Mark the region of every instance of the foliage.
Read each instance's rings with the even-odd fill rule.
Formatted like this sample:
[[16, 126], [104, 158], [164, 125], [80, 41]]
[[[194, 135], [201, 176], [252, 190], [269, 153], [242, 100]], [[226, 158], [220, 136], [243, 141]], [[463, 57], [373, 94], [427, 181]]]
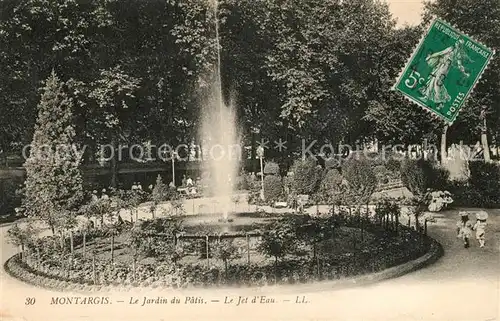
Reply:
[[311, 158], [308, 158], [304, 160], [295, 160], [290, 170], [293, 173], [291, 179], [291, 184], [292, 192], [296, 195], [303, 194], [312, 195], [316, 191], [319, 186], [322, 176], [322, 171], [321, 167], [317, 165], [315, 159]]
[[164, 184], [160, 175], [158, 175], [156, 179], [156, 182], [154, 186], [151, 191], [151, 193], [149, 197], [151, 204], [150, 210], [154, 219], [155, 213], [158, 206], [161, 202], [165, 201], [169, 192], [169, 188], [168, 185]]
[[349, 192], [354, 198], [355, 204], [366, 204], [374, 193], [377, 185], [377, 179], [373, 170], [367, 160], [360, 159], [358, 160], [353, 158], [348, 160], [345, 163], [342, 169], [342, 175], [347, 181]]
[[264, 192], [265, 200], [268, 202], [274, 202], [279, 201], [282, 199], [283, 195], [283, 187], [282, 180], [280, 176], [270, 175], [264, 177]]
[[16, 246], [22, 246], [22, 247], [30, 245], [33, 243], [34, 231], [33, 226], [29, 225], [21, 227], [16, 223], [7, 231], [8, 242]]
[[275, 264], [277, 264], [279, 258], [282, 258], [288, 254], [293, 251], [296, 240], [293, 232], [293, 228], [288, 221], [283, 220], [277, 224], [277, 225], [267, 229], [262, 235], [261, 241], [259, 244], [259, 250], [265, 254], [271, 257], [275, 257]]
[[[169, 262], [156, 261], [154, 264], [137, 261], [135, 265], [116, 262], [112, 266], [105, 260], [96, 259], [94, 263], [90, 258], [76, 256], [74, 265], [69, 272], [65, 263], [68, 257], [59, 253], [44, 253], [39, 260], [27, 260], [24, 264], [17, 255], [7, 262], [6, 268], [11, 274], [24, 280], [41, 286], [65, 289], [69, 286], [73, 287], [77, 284], [91, 285], [96, 281], [97, 288], [104, 285], [174, 288], [226, 285], [235, 284], [253, 286], [269, 285], [275, 283], [288, 284], [309, 282], [318, 280], [343, 278], [375, 272], [413, 260], [428, 252], [430, 243], [423, 235], [402, 226], [398, 233], [379, 233], [378, 224], [367, 224], [368, 229], [376, 238], [376, 242], [368, 242], [355, 253], [351, 252], [334, 253], [332, 243], [327, 243], [320, 247], [322, 234], [311, 233], [314, 229], [296, 230], [308, 221], [314, 226], [323, 226], [327, 228], [346, 226], [354, 226], [355, 221], [337, 215], [328, 218], [294, 217], [282, 221], [279, 226], [288, 229], [288, 235], [304, 235], [307, 241], [309, 234], [318, 241], [318, 253], [316, 262], [307, 256], [294, 255], [292, 251], [288, 251], [291, 255], [282, 258], [279, 262], [258, 264], [233, 264], [224, 268], [225, 278], [220, 277], [224, 272], [219, 267], [202, 264], [185, 264], [179, 261], [174, 265]], [[225, 251], [224, 258], [228, 256], [231, 251]], [[97, 275], [95, 281], [93, 275], [94, 269]], [[329, 236], [324, 235], [327, 242]], [[49, 237], [46, 242], [51, 242]]]
[[382, 184], [384, 184], [388, 183], [389, 179], [390, 172], [389, 171], [384, 165], [378, 165], [372, 168], [374, 172], [376, 177], [377, 177], [377, 181]]
[[30, 155], [25, 164], [27, 178], [25, 182], [25, 195], [24, 206], [29, 216], [40, 218], [53, 229], [57, 227], [66, 228], [65, 218], [78, 208], [83, 197], [82, 178], [79, 169], [80, 159], [75, 153], [76, 146], [74, 141], [75, 133], [73, 125], [72, 102], [64, 92], [63, 85], [53, 72], [46, 82], [39, 106], [39, 112], [31, 146]]
[[376, 205], [375, 212], [375, 216], [381, 224], [385, 225], [385, 229], [390, 229], [397, 230], [400, 216], [401, 212], [401, 208], [399, 204], [400, 200], [396, 199], [388, 198], [383, 198], [378, 200]]
[[156, 179], [156, 182], [151, 192], [150, 198], [153, 203], [158, 204], [161, 202], [166, 200], [166, 196], [168, 192], [169, 188], [165, 183], [164, 184], [162, 178], [159, 174]]
[[308, 215], [294, 217], [293, 225], [295, 234], [297, 238], [306, 242], [318, 243], [327, 239], [333, 237], [335, 229], [337, 226], [336, 222], [331, 218], [316, 217], [312, 217]]
[[470, 169], [469, 187], [470, 191], [467, 193], [471, 193], [476, 197], [472, 197], [473, 204], [470, 205], [485, 207], [497, 207], [500, 203], [500, 168], [497, 164], [478, 161], [469, 163]]
[[12, 180], [0, 180], [0, 195], [3, 195], [0, 198], [0, 215], [10, 215], [15, 214], [15, 208], [21, 206], [21, 198], [18, 192], [17, 186], [18, 186], [17, 182]]
[[426, 188], [429, 188], [433, 190], [446, 190], [449, 184], [448, 183], [450, 175], [449, 171], [443, 167], [439, 164], [429, 160], [420, 160], [423, 170], [426, 182]]
[[140, 221], [137, 226], [133, 229], [133, 236], [131, 241], [137, 249], [137, 252], [146, 257], [156, 257], [160, 260], [170, 260], [174, 261], [178, 260], [179, 253], [176, 248], [175, 243], [177, 233], [180, 233], [183, 229], [182, 221], [176, 218], [158, 218], [152, 220], [144, 221]]
[[395, 159], [392, 157], [390, 157], [387, 161], [385, 165], [385, 166], [389, 172], [391, 172], [393, 176], [400, 176], [401, 161]]
[[[77, 141], [90, 147], [85, 161], [93, 161], [98, 143], [110, 144], [110, 138], [132, 144], [146, 141], [168, 143], [172, 146], [194, 137], [199, 121], [199, 112], [214, 82], [213, 72], [216, 68], [215, 20], [213, 8], [204, 0], [170, 1], [56, 1], [48, 5], [42, 0], [8, 0], [0, 2], [0, 61], [4, 74], [0, 82], [0, 104], [3, 108], [0, 120], [0, 150], [19, 150], [32, 138], [40, 83], [54, 69], [68, 85], [70, 95], [79, 107], [75, 110]], [[337, 142], [376, 137], [383, 143], [419, 143], [426, 138], [431, 143], [437, 143], [441, 126], [426, 112], [413, 106], [389, 88], [423, 32], [422, 26], [396, 28], [386, 3], [372, 0], [315, 0], [306, 2], [257, 0], [221, 0], [219, 12], [223, 98], [227, 101], [234, 93], [244, 139], [256, 139], [257, 134], [273, 142], [284, 136], [289, 148], [278, 156], [288, 156], [300, 150], [302, 141]], [[498, 51], [498, 1], [482, 0], [476, 4], [439, 0], [426, 5], [426, 14], [436, 14]], [[467, 141], [475, 140], [480, 131], [479, 109], [487, 105], [488, 133], [498, 141], [499, 113], [495, 104], [499, 99], [499, 58], [496, 54], [474, 92], [468, 105], [450, 131], [450, 137]], [[479, 24], [473, 17], [485, 17]]]
[[426, 188], [426, 183], [424, 171], [420, 165], [419, 161], [411, 159], [405, 159], [401, 165], [401, 176], [403, 184], [412, 194], [417, 195], [424, 195]]
[[271, 161], [266, 163], [264, 167], [264, 175], [279, 175], [280, 173], [279, 165], [276, 163]]
[[405, 159], [402, 163], [401, 170], [401, 174], [403, 185], [409, 189], [414, 194], [419, 195], [423, 195], [427, 189], [436, 190], [445, 190], [448, 188], [449, 172], [438, 164], [428, 160], [420, 159], [415, 160], [413, 159]]
[[335, 204], [340, 198], [343, 191], [342, 181], [343, 179], [341, 173], [336, 169], [331, 169], [326, 171], [326, 173], [322, 179], [320, 185], [317, 198], [319, 198], [318, 201], [324, 202], [327, 204]]
[[225, 265], [225, 270], [227, 275], [228, 266], [228, 263], [232, 260], [233, 260], [239, 257], [238, 253], [237, 248], [234, 244], [234, 242], [230, 239], [226, 239], [228, 240], [223, 239], [218, 242], [214, 245], [212, 250], [214, 253], [216, 258], [217, 258], [223, 261]]

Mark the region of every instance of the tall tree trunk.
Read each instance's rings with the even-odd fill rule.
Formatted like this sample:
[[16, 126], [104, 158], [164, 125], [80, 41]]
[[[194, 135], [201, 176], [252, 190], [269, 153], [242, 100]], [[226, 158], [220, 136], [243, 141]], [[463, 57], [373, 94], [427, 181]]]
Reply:
[[447, 125], [445, 125], [442, 132], [441, 137], [440, 155], [441, 157], [441, 165], [443, 165], [446, 163], [447, 155], [447, 131], [449, 126]]
[[319, 279], [320, 276], [320, 261], [319, 254], [318, 256], [316, 252], [316, 259], [317, 273]]
[[274, 268], [275, 272], [275, 283], [277, 283], [278, 277], [278, 258], [279, 257], [275, 256]]
[[137, 257], [135, 254], [133, 261], [133, 268], [132, 266], [133, 272], [133, 280], [136, 281], [136, 267]]
[[316, 242], [313, 242], [313, 261], [315, 261], [317, 256], [317, 249]]
[[61, 251], [64, 252], [64, 236], [62, 231], [58, 232], [60, 233], [60, 243]]
[[93, 253], [92, 260], [92, 273], [94, 285], [97, 284], [96, 268], [95, 257], [95, 253]]
[[114, 233], [111, 237], [111, 261], [112, 265], [114, 261], [114, 242], [115, 238]]
[[83, 257], [85, 257], [86, 253], [86, 232], [84, 229], [83, 234]]
[[487, 130], [486, 111], [486, 107], [483, 107], [481, 114], [482, 121], [481, 132], [481, 141], [483, 149], [483, 153], [485, 162], [490, 162], [491, 160], [489, 147], [487, 135]]
[[116, 137], [114, 136], [113, 136], [111, 144], [113, 149], [111, 157], [111, 183], [111, 187], [116, 188], [117, 188], [117, 183], [118, 169], [116, 156], [115, 154], [117, 147]]
[[257, 172], [256, 152], [256, 133], [253, 131], [252, 130], [251, 137], [251, 164], [252, 172], [255, 173]]
[[74, 254], [74, 246], [73, 231], [70, 230], [69, 232], [70, 236], [70, 246], [71, 262], [72, 262]]

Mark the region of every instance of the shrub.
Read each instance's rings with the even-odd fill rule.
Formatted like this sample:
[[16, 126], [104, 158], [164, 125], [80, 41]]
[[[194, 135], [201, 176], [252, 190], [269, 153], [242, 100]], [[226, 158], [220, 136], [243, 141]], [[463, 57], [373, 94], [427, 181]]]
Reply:
[[182, 221], [178, 219], [166, 217], [168, 218], [159, 218], [146, 221], [142, 221], [134, 228], [130, 242], [130, 245], [135, 247], [144, 257], [158, 257], [162, 259], [167, 259], [175, 261], [175, 259], [178, 255], [174, 242], [175, 235], [183, 230]]
[[290, 230], [290, 226], [286, 225], [279, 221], [275, 228], [269, 228], [263, 233], [261, 241], [258, 248], [261, 252], [270, 257], [274, 257], [275, 261], [275, 268], [277, 265], [278, 259], [283, 257], [288, 254], [294, 249], [296, 240], [295, 238], [295, 234]]
[[322, 179], [320, 185], [318, 192], [318, 201], [326, 202], [328, 204], [333, 204], [340, 197], [342, 190], [342, 186], [341, 186], [343, 178], [339, 171], [336, 169], [329, 169], [326, 173]]
[[353, 196], [357, 204], [366, 204], [375, 190], [377, 185], [377, 179], [373, 170], [368, 161], [364, 160], [349, 159], [344, 165], [341, 172], [348, 183], [349, 194]]
[[169, 190], [168, 186], [163, 182], [162, 178], [159, 174], [156, 179], [156, 182], [151, 192], [150, 198], [153, 202], [157, 204], [167, 199], [167, 194]]
[[273, 175], [269, 175], [271, 176], [266, 176], [264, 179], [264, 190], [265, 200], [269, 202], [273, 202], [278, 201], [283, 197], [283, 183], [282, 185], [281, 177]]
[[0, 195], [3, 195], [0, 198], [0, 215], [14, 214], [14, 209], [20, 205], [21, 201], [19, 193], [15, 190], [17, 189], [17, 183], [11, 180], [0, 180]]
[[213, 247], [213, 252], [214, 250], [215, 257], [223, 261], [225, 266], [225, 272], [227, 276], [228, 266], [228, 265], [230, 261], [239, 257], [237, 248], [234, 244], [234, 242], [230, 239], [226, 239], [228, 240], [220, 240], [222, 241], [216, 243]]
[[469, 190], [466, 189], [465, 197], [470, 203], [472, 200], [474, 206], [496, 207], [500, 205], [500, 166], [493, 163], [487, 163], [479, 161], [469, 163], [470, 169]]
[[374, 172], [378, 182], [384, 184], [388, 183], [389, 179], [389, 172], [385, 166], [383, 165], [376, 165], [378, 166], [374, 166], [373, 169]]
[[314, 194], [317, 190], [319, 186], [322, 176], [322, 171], [321, 167], [316, 164], [316, 160], [312, 158], [310, 158], [303, 160], [296, 160], [293, 164], [290, 170], [292, 172], [291, 185], [294, 195], [305, 194], [310, 195]]
[[412, 193], [415, 195], [423, 195], [426, 189], [426, 185], [424, 172], [417, 160], [409, 159], [405, 159], [401, 165], [401, 177], [403, 185]]
[[270, 161], [268, 163], [267, 161], [264, 167], [264, 174], [267, 175], [279, 175], [280, 171], [279, 166], [277, 163]]
[[402, 164], [401, 169], [401, 176], [404, 186], [408, 188], [414, 195], [422, 195], [427, 189], [438, 190], [446, 190], [450, 187], [448, 181], [450, 173], [439, 165], [428, 160], [418, 159], [419, 160], [405, 159]]
[[396, 175], [400, 177], [401, 162], [398, 160], [391, 158], [386, 162], [385, 166], [389, 172], [398, 174]]
[[429, 188], [433, 190], [444, 190], [448, 189], [449, 185], [448, 181], [449, 181], [450, 174], [448, 170], [442, 167], [438, 164], [428, 160], [420, 160], [419, 163], [422, 167], [424, 173], [425, 181], [425, 189]]
[[335, 157], [330, 157], [325, 160], [325, 167], [327, 170], [334, 169], [340, 169], [340, 159], [334, 158]]
[[249, 185], [247, 174], [243, 174], [236, 177], [236, 179], [235, 186], [237, 190], [248, 190], [250, 187], [250, 183]]

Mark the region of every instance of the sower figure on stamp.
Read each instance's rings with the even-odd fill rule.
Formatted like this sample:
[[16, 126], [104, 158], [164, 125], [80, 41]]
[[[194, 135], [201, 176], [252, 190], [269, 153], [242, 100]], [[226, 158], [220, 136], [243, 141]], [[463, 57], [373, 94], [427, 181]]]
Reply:
[[467, 248], [470, 246], [469, 240], [472, 235], [472, 228], [473, 228], [472, 224], [469, 219], [468, 213], [466, 212], [462, 212], [462, 210], [459, 214], [461, 218], [457, 223], [457, 238], [462, 238], [464, 243], [464, 247]]
[[477, 220], [473, 228], [476, 232], [476, 239], [477, 239], [482, 249], [485, 245], [485, 232], [487, 224], [486, 221], [488, 216], [487, 212], [483, 211], [479, 211], [481, 212], [476, 213], [476, 218]]
[[429, 100], [436, 103], [437, 107], [441, 108], [443, 104], [451, 100], [450, 96], [447, 89], [444, 85], [444, 81], [448, 75], [451, 67], [457, 67], [467, 78], [471, 75], [465, 71], [462, 61], [466, 59], [470, 60], [463, 50], [464, 40], [460, 39], [454, 45], [434, 54], [429, 55], [425, 60], [432, 69], [432, 70], [424, 86], [420, 89], [420, 93], [423, 95], [422, 100]]

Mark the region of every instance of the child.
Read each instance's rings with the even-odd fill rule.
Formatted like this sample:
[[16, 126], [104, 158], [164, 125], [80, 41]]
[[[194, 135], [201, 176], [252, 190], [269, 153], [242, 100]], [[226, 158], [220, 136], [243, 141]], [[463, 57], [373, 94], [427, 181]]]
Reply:
[[458, 238], [462, 238], [464, 242], [464, 248], [468, 248], [469, 246], [469, 238], [471, 237], [472, 233], [472, 224], [469, 220], [468, 213], [466, 212], [459, 212], [459, 214], [461, 218], [461, 220], [457, 222], [457, 236]]
[[481, 248], [483, 248], [485, 244], [485, 230], [487, 225], [486, 221], [488, 216], [487, 212], [481, 211], [477, 213], [476, 214], [476, 218], [477, 220], [473, 228], [476, 232], [476, 238], [479, 242]]

